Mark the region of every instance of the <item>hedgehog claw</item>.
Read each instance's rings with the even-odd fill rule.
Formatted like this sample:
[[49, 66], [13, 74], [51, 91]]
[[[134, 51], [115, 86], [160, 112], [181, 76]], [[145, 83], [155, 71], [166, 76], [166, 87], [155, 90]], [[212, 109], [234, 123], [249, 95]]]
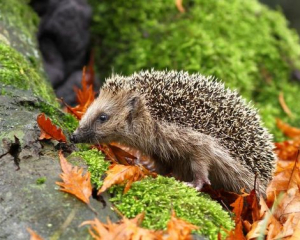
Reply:
[[202, 188], [204, 184], [209, 184], [210, 186], [210, 182], [209, 179], [197, 179], [195, 180], [191, 181], [193, 182], [184, 182], [187, 186], [195, 188], [198, 191], [200, 191]]

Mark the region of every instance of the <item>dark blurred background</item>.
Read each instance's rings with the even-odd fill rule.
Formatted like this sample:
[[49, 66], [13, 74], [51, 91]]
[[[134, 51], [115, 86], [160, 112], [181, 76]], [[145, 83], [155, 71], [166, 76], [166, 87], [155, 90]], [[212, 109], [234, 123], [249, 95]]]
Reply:
[[291, 28], [295, 28], [297, 31], [299, 35], [300, 33], [300, 0], [261, 0], [259, 1], [269, 6], [274, 9], [281, 9], [289, 21], [290, 22], [290, 26]]

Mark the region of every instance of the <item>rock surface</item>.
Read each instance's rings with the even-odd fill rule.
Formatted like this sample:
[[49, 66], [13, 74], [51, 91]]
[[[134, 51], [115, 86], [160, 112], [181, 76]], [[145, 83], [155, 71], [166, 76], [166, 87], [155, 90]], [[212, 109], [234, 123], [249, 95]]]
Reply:
[[[55, 149], [55, 143], [38, 141], [39, 131], [36, 121], [36, 117], [39, 113], [39, 110], [32, 107], [39, 100], [29, 91], [23, 91], [16, 89], [10, 89], [11, 96], [5, 95], [0, 95], [0, 139], [2, 140], [0, 148], [0, 156], [8, 151], [5, 146], [16, 136], [20, 140], [21, 146], [19, 167], [17, 167], [13, 157], [8, 154], [4, 156], [0, 159], [0, 239], [9, 239], [13, 240], [22, 239], [29, 239], [29, 235], [26, 229], [28, 227], [32, 229], [46, 239], [82, 239], [87, 237], [87, 227], [78, 227], [83, 221], [90, 220], [96, 217], [95, 213], [85, 204], [72, 195], [61, 192], [55, 182], [60, 181], [59, 175], [61, 171], [59, 163], [57, 149]], [[113, 221], [117, 220], [117, 216], [111, 209], [111, 205], [108, 200], [108, 196], [104, 195], [104, 200], [101, 202], [91, 198], [91, 205], [98, 213], [98, 217], [101, 221], [105, 221], [108, 215]], [[71, 162], [84, 167], [86, 166], [80, 158], [72, 158]]]

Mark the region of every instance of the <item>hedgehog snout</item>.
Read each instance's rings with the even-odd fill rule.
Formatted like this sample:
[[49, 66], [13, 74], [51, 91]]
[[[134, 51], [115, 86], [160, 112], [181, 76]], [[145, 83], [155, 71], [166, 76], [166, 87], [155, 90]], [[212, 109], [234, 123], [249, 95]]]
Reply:
[[70, 141], [74, 143], [90, 143], [92, 138], [94, 137], [94, 134], [92, 130], [90, 129], [85, 129], [77, 128], [70, 137]]

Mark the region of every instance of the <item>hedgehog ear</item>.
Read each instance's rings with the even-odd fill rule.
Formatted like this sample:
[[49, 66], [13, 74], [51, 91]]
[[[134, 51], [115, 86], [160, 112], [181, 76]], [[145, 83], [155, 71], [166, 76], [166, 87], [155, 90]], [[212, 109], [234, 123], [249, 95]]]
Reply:
[[139, 110], [141, 106], [141, 101], [140, 97], [136, 96], [132, 96], [129, 100], [128, 103], [129, 109], [130, 109], [129, 111], [128, 120], [131, 124], [133, 118], [137, 115], [138, 115]]
[[140, 100], [138, 96], [133, 96], [133, 97], [129, 99], [129, 106], [132, 110], [136, 110], [139, 106], [139, 102]]

